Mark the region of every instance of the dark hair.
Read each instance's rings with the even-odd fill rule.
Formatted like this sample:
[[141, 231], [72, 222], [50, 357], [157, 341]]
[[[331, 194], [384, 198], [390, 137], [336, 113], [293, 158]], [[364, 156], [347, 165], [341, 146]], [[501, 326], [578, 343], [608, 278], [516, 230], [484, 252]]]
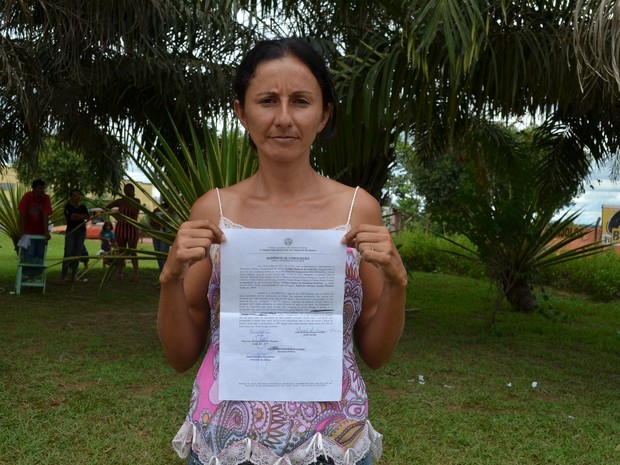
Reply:
[[102, 229], [103, 231], [108, 224], [110, 227], [110, 231], [113, 231], [114, 227], [113, 229], [113, 224], [109, 221], [105, 221], [102, 226]]
[[324, 60], [320, 55], [306, 40], [296, 37], [260, 41], [250, 50], [242, 60], [239, 66], [233, 83], [233, 87], [236, 97], [243, 109], [245, 105], [245, 97], [248, 86], [255, 73], [256, 69], [261, 63], [282, 58], [286, 56], [294, 56], [305, 64], [310, 70], [316, 79], [322, 91], [323, 109], [327, 110], [331, 103], [331, 113], [326, 125], [320, 133], [323, 138], [328, 138], [335, 132], [337, 107], [336, 95], [329, 71]]
[[37, 179], [33, 181], [31, 186], [32, 188], [33, 189], [40, 186], [41, 187], [45, 187], [45, 182], [41, 179]]
[[82, 193], [80, 189], [76, 188], [75, 188], [70, 191], [70, 195], [72, 195], [77, 192], [78, 193], [81, 195], [82, 195]]

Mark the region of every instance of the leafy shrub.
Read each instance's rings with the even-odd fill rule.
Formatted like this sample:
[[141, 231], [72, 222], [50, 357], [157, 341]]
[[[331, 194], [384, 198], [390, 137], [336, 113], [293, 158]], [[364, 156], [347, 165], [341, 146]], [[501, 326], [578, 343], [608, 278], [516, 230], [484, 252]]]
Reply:
[[[584, 294], [595, 299], [605, 301], [620, 299], [620, 255], [613, 250], [570, 261], [540, 270], [533, 284], [548, 286], [573, 292]], [[479, 278], [485, 278], [483, 266], [456, 255], [452, 252], [464, 253], [462, 249], [443, 239], [425, 231], [420, 227], [415, 229], [401, 232], [394, 239], [406, 267], [409, 271], [440, 272]], [[452, 235], [450, 239], [469, 248], [474, 248], [465, 237], [459, 235]]]
[[[455, 255], [451, 252], [464, 253], [462, 249], [437, 236], [426, 232], [421, 228], [401, 232], [394, 239], [406, 267], [409, 271], [440, 272], [451, 274], [463, 275], [476, 278], [481, 278], [485, 276], [484, 270], [482, 265]], [[455, 242], [465, 245], [469, 248], [473, 247], [469, 241], [462, 236], [450, 236]]]
[[620, 255], [613, 250], [580, 259], [563, 263], [556, 266], [541, 270], [539, 278], [542, 284], [585, 294], [599, 300], [608, 301], [620, 298]]

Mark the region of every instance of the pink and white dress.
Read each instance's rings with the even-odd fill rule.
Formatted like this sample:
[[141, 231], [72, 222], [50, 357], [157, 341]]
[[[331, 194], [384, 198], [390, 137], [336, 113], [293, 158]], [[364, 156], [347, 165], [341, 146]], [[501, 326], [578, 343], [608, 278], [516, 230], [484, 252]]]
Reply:
[[[205, 357], [194, 382], [188, 415], [173, 441], [173, 447], [181, 457], [188, 457], [191, 448], [204, 465], [236, 465], [248, 461], [256, 465], [311, 465], [319, 456], [327, 455], [338, 465], [354, 465], [370, 451], [376, 460], [382, 452], [382, 436], [374, 430], [368, 419], [368, 402], [365, 385], [356, 362], [353, 346], [353, 329], [362, 309], [362, 288], [359, 272], [360, 256], [356, 249], [348, 247], [346, 257], [346, 272], [343, 308], [343, 372], [341, 400], [332, 402], [310, 402], [220, 401], [218, 394], [219, 327], [220, 297], [220, 247], [215, 245], [210, 248], [213, 269], [207, 295], [210, 306], [210, 343]], [[220, 200], [220, 225], [221, 229], [242, 227], [224, 217]], [[336, 227], [346, 233], [350, 228], [350, 219], [357, 192], [356, 188], [346, 224]]]

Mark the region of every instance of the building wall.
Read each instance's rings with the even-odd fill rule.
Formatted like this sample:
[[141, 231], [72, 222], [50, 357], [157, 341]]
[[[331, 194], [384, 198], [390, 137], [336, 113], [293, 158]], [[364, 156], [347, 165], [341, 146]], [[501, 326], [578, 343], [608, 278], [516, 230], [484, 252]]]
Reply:
[[1, 170], [0, 171], [0, 189], [3, 193], [7, 191], [10, 187], [15, 187], [18, 182], [14, 168], [6, 168]]

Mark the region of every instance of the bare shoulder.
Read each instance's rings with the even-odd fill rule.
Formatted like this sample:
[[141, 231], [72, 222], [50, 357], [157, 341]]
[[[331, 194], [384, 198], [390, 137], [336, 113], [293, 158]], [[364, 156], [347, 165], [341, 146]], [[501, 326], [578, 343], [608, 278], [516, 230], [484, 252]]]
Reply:
[[359, 187], [353, 207], [351, 219], [351, 225], [354, 226], [360, 224], [373, 224], [382, 225], [382, 214], [381, 207], [377, 199], [365, 190]]
[[324, 182], [324, 186], [322, 190], [323, 194], [331, 198], [330, 202], [335, 200], [333, 199], [337, 199], [342, 203], [350, 205], [355, 197], [355, 204], [357, 204], [359, 196], [364, 190], [360, 187], [353, 187], [328, 178], [323, 178]]
[[256, 197], [248, 183], [248, 179], [246, 179], [237, 183], [227, 187], [219, 189], [219, 199], [215, 190], [210, 191], [212, 197], [209, 201], [211, 205], [217, 206], [216, 217], [219, 221], [220, 213], [220, 201], [222, 208], [222, 212], [224, 216], [230, 218], [238, 214], [239, 211], [242, 211], [249, 201]]
[[211, 189], [204, 194], [195, 201], [192, 207], [190, 215], [190, 220], [207, 219], [215, 223], [219, 222], [220, 214], [218, 195], [215, 189]]

